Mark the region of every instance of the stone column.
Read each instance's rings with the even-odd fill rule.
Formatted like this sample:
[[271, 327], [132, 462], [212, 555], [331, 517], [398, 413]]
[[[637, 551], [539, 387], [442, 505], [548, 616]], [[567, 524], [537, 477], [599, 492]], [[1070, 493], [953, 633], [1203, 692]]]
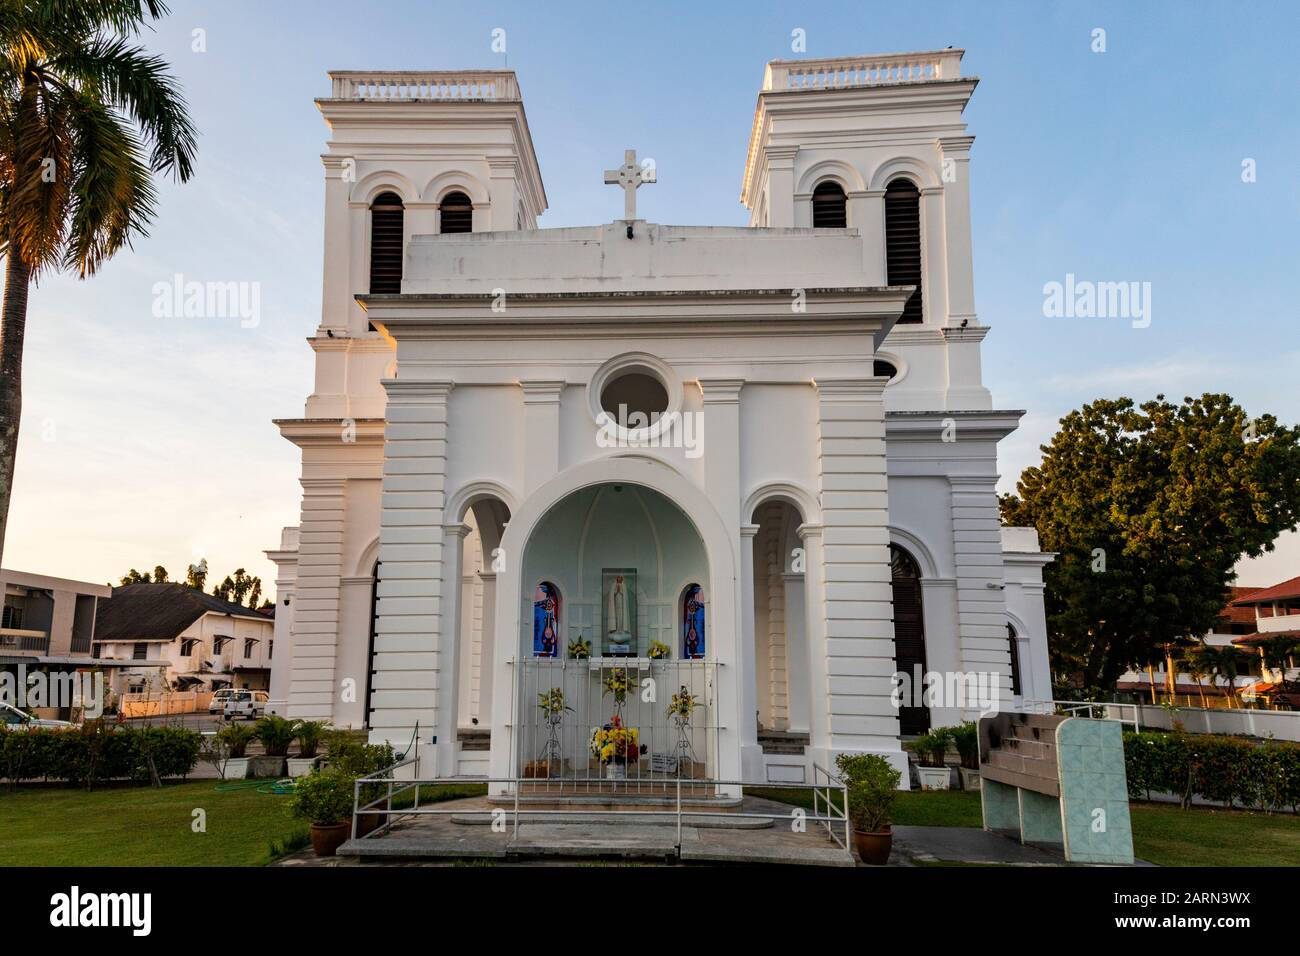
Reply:
[[788, 729], [795, 733], [809, 733], [809, 696], [807, 662], [808, 655], [806, 635], [806, 610], [804, 596], [804, 574], [786, 572], [783, 576], [785, 603], [785, 622], [787, 645]]
[[494, 669], [496, 638], [495, 620], [496, 614], [496, 595], [497, 573], [485, 569], [479, 575], [483, 589], [482, 602], [483, 600], [479, 669], [479, 704], [477, 716], [479, 720], [479, 728], [491, 729], [494, 685]]
[[448, 728], [443, 694], [454, 687], [455, 623], [443, 615], [447, 549], [461, 543], [459, 535], [448, 535], [443, 527], [446, 467], [447, 403], [451, 381], [383, 380], [388, 396], [380, 535], [381, 576], [377, 591], [372, 740], [405, 745], [418, 721], [422, 745], [427, 746], [432, 737], [454, 734], [454, 725]]
[[810, 740], [807, 752], [811, 761], [828, 768], [831, 750], [829, 710], [829, 666], [824, 578], [823, 538], [824, 530], [821, 525], [803, 524], [798, 530], [803, 549], [806, 650], [806, 663], [808, 690], [808, 730]]
[[[342, 690], [336, 682], [336, 664], [339, 640], [339, 615], [342, 563], [345, 480], [304, 478], [301, 482], [304, 491], [300, 524], [297, 592], [295, 598], [292, 667], [289, 695], [289, 717], [296, 718], [334, 721], [336, 703]], [[365, 674], [343, 675], [354, 680], [353, 693], [364, 694]]]
[[[757, 653], [755, 629], [754, 558], [754, 545], [759, 526], [751, 523], [740, 526], [741, 587], [742, 599], [740, 619], [741, 631], [737, 641], [736, 669], [738, 673], [737, 697], [739, 714], [739, 734], [743, 766], [747, 748], [759, 749], [758, 758], [761, 766], [761, 752], [758, 745], [757, 731], [758, 709], [757, 680]], [[751, 776], [747, 773], [744, 780], [761, 780], [763, 776]]]
[[952, 525], [954, 537], [954, 559], [961, 665], [966, 672], [994, 672], [1000, 675], [1001, 693], [1010, 701], [1010, 661], [1007, 639], [1002, 546], [995, 475], [963, 476], [950, 476]]
[[442, 525], [443, 539], [444, 585], [442, 599], [441, 618], [445, 625], [442, 632], [444, 637], [439, 646], [439, 694], [437, 700], [438, 719], [436, 776], [455, 776], [458, 764], [459, 747], [457, 738], [459, 696], [468, 693], [468, 685], [461, 681], [460, 653], [462, 566], [465, 538], [472, 528], [460, 521]]
[[819, 406], [819, 483], [824, 529], [823, 565], [825, 600], [830, 746], [832, 751], [875, 752], [885, 754], [901, 766], [904, 761], [898, 742], [898, 715], [890, 700], [895, 661], [889, 545], [884, 415], [882, 400], [884, 378], [818, 380]]

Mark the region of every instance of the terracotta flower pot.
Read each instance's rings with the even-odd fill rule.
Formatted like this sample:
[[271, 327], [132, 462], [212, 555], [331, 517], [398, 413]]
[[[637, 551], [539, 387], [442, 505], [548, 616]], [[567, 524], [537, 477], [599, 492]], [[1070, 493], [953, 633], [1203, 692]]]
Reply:
[[892, 847], [892, 829], [874, 832], [863, 831], [854, 829], [853, 836], [855, 849], [862, 862], [871, 865], [883, 865], [887, 863]]
[[316, 855], [320, 857], [327, 857], [334, 856], [337, 850], [349, 837], [351, 826], [350, 822], [341, 822], [336, 824], [324, 825], [311, 824], [310, 829], [311, 844]]

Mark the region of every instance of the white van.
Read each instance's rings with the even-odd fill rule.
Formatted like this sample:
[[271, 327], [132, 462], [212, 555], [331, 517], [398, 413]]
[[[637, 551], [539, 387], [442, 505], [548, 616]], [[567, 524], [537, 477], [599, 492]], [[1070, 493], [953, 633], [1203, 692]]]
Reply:
[[269, 699], [269, 693], [262, 691], [256, 691], [244, 689], [236, 689], [226, 698], [223, 709], [223, 715], [225, 719], [232, 720], [244, 717], [251, 719], [260, 718], [265, 712]]

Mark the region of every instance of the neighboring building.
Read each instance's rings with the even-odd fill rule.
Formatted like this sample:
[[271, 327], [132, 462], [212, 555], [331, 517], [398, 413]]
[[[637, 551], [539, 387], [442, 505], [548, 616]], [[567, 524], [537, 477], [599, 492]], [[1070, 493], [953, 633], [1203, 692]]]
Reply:
[[[537, 229], [548, 201], [514, 72], [332, 73], [332, 96], [317, 102], [326, 122], [323, 299], [314, 388], [302, 417], [276, 422], [302, 453], [300, 542], [269, 553], [292, 591], [290, 715], [370, 728], [372, 740], [435, 740], [425, 772], [521, 777], [542, 751], [574, 773], [588, 773], [587, 738], [615, 706], [601, 686], [623, 667], [657, 683], [659, 698], [628, 694], [627, 711], [659, 767], [686, 751], [712, 780], [809, 780], [841, 752], [876, 752], [905, 767], [902, 737], [977, 714], [975, 701], [949, 695], [899, 706], [891, 697], [897, 673], [995, 681], [1005, 709], [1050, 696], [1041, 571], [1048, 560], [1031, 532], [999, 527], [997, 447], [1024, 412], [997, 408], [981, 377], [981, 342], [990, 330], [975, 313], [970, 216], [971, 145], [962, 114], [978, 80], [960, 75], [960, 49], [925, 53], [769, 63], [759, 93], [741, 186], [749, 227], [660, 226], [636, 217], [634, 187], [651, 179], [631, 154], [604, 178], [625, 188], [625, 218], [597, 226]], [[561, 739], [548, 739], [537, 696], [558, 688], [572, 708]], [[665, 703], [682, 686], [700, 698], [688, 732], [666, 726]]]
[[[19, 667], [43, 669], [55, 673], [87, 671], [97, 668], [107, 672], [107, 687], [120, 684], [119, 673], [124, 666], [116, 662], [94, 660], [92, 654], [98, 621], [103, 614], [112, 591], [109, 586], [0, 568], [0, 589], [3, 593], [3, 613], [0, 619], [0, 668], [17, 676]], [[156, 672], [161, 663], [147, 654], [144, 659], [129, 666], [135, 670]], [[68, 707], [62, 707], [60, 713], [41, 716], [67, 716]]]
[[[1269, 686], [1300, 679], [1300, 581], [1300, 577], [1295, 577], [1267, 588], [1253, 589], [1236, 599], [1232, 606], [1239, 614], [1252, 616], [1256, 633], [1233, 638], [1233, 643], [1258, 654], [1258, 668], [1263, 679], [1250, 693], [1271, 697]], [[1289, 656], [1285, 667], [1267, 667], [1261, 644], [1287, 638], [1294, 642], [1293, 651]], [[1288, 700], [1300, 705], [1300, 692], [1291, 687]]]
[[180, 583], [139, 583], [112, 588], [111, 600], [101, 608], [94, 642], [95, 656], [102, 664], [111, 661], [130, 662], [162, 660], [161, 686], [155, 686], [149, 671], [124, 665], [120, 685], [113, 689], [118, 692], [160, 692], [164, 690], [213, 690], [228, 686], [266, 690], [270, 687], [274, 653], [274, 610], [260, 611], [222, 600]]

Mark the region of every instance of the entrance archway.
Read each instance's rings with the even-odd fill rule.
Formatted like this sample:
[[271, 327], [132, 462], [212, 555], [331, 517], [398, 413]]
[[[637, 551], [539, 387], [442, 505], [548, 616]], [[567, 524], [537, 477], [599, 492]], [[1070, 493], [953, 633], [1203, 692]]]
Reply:
[[[687, 514], [663, 493], [634, 483], [606, 482], [574, 490], [553, 504], [534, 525], [522, 552], [518, 597], [516, 716], [517, 760], [521, 776], [556, 785], [569, 781], [591, 785], [615, 773], [649, 786], [659, 781], [705, 776], [716, 745], [716, 666], [709, 636], [710, 562], [703, 538]], [[593, 746], [593, 735], [616, 743], [612, 753]], [[674, 699], [683, 703], [678, 718], [668, 712]]]

